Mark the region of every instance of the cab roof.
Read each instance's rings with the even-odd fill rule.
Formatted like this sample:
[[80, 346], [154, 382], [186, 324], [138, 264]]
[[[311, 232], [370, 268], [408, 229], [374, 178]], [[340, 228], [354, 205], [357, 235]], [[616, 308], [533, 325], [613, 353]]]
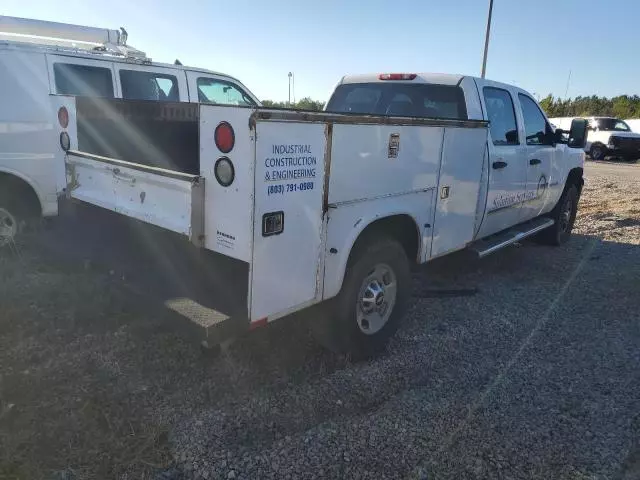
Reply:
[[388, 82], [426, 83], [444, 85], [458, 85], [465, 76], [458, 74], [428, 73], [417, 73], [415, 79], [409, 80], [380, 80], [380, 75], [388, 72], [380, 72], [382, 73], [369, 74], [347, 75], [342, 78], [340, 84], [365, 83]]

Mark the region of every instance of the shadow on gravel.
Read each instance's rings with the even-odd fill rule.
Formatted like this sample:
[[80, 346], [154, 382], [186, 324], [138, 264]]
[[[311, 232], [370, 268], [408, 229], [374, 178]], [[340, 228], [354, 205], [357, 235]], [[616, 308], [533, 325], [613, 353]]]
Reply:
[[[0, 366], [0, 477], [43, 478], [54, 472], [75, 472], [69, 478], [146, 478], [175, 464], [181, 473], [192, 475], [193, 461], [222, 475], [233, 466], [241, 478], [259, 478], [258, 471], [244, 461], [247, 454], [263, 471], [275, 476], [272, 458], [286, 465], [299, 457], [329, 477], [367, 472], [370, 477], [404, 478], [461, 425], [472, 428], [466, 413], [500, 373], [510, 376], [504, 369], [577, 264], [597, 265], [583, 281], [583, 292], [606, 293], [631, 315], [629, 295], [637, 295], [637, 285], [613, 269], [631, 265], [640, 254], [639, 246], [603, 242], [586, 258], [595, 238], [576, 234], [567, 248], [554, 249], [529, 243], [512, 247], [479, 262], [465, 251], [436, 261], [414, 272], [414, 299], [409, 317], [385, 356], [356, 366], [346, 358], [328, 354], [314, 343], [303, 323], [287, 318], [240, 339], [218, 358], [206, 358], [178, 326], [176, 315], [148, 296], [136, 295], [122, 279], [122, 271], [156, 272], [148, 262], [141, 267], [127, 261], [114, 264], [104, 236], [100, 247], [69, 243], [69, 230], [60, 238], [55, 231], [23, 247], [23, 260], [11, 255], [0, 256]], [[615, 329], [616, 305], [585, 305], [575, 298], [567, 309], [585, 317], [583, 328], [596, 328], [601, 321]], [[429, 471], [445, 473], [459, 463], [461, 476], [468, 474], [465, 457], [455, 460], [443, 452], [428, 461]], [[332, 438], [352, 435], [351, 428], [373, 438], [380, 446], [374, 459], [363, 451], [368, 439], [334, 446]], [[529, 416], [531, 405], [509, 396], [509, 415]], [[528, 462], [526, 450], [500, 453], [515, 464]], [[598, 352], [597, 363], [616, 358], [620, 351]], [[147, 291], [166, 286], [154, 272]], [[561, 410], [541, 404], [536, 406], [552, 418]], [[504, 450], [491, 435], [481, 441], [485, 450], [496, 441], [495, 449]], [[582, 448], [599, 449], [594, 437], [593, 444], [580, 443]], [[562, 439], [561, 446], [573, 454], [573, 448]], [[560, 342], [564, 349], [570, 342], [569, 335]], [[584, 462], [579, 454], [566, 461]], [[530, 452], [544, 459], [545, 450]], [[635, 468], [631, 456], [627, 469]], [[586, 392], [600, 387], [586, 385]]]

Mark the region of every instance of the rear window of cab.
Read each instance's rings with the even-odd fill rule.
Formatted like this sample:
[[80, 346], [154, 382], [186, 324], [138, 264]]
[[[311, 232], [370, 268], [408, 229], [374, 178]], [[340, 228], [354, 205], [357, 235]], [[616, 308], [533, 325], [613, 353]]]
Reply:
[[458, 86], [420, 83], [422, 84], [371, 82], [339, 85], [330, 99], [326, 110], [331, 112], [426, 118], [459, 119], [468, 119], [463, 90]]

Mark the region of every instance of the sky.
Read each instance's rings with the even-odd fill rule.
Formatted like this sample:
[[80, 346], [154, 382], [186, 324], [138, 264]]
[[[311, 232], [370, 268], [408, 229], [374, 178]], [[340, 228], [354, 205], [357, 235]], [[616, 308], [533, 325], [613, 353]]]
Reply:
[[[176, 0], [99, 0], [0, 0], [0, 14], [109, 28], [125, 27], [129, 34], [129, 44], [147, 53], [153, 60], [171, 63], [177, 58], [184, 64], [226, 73], [239, 78], [259, 99], [286, 100], [288, 96], [288, 72], [294, 73], [294, 96], [326, 101], [335, 84], [346, 74], [393, 72], [435, 72], [480, 75], [489, 0]], [[639, 34], [640, 0], [619, 0], [613, 4], [602, 0], [494, 0], [493, 15], [486, 78], [517, 85], [542, 98], [550, 93], [556, 96], [640, 94], [640, 38]]]

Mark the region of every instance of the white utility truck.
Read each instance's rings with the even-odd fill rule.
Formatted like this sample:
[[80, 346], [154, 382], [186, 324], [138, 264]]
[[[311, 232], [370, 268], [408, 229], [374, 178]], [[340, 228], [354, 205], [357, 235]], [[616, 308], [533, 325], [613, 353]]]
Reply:
[[469, 76], [430, 74], [382, 74], [343, 78], [328, 103], [328, 111], [318, 112], [173, 103], [132, 102], [127, 100], [52, 96], [53, 108], [59, 113], [60, 161], [66, 164], [69, 197], [184, 236], [198, 252], [197, 266], [208, 269], [212, 258], [232, 260], [241, 268], [240, 282], [232, 287], [229, 275], [217, 283], [230, 295], [241, 290], [241, 308], [231, 313], [217, 310], [203, 326], [208, 335], [223, 323], [250, 329], [306, 308], [319, 341], [333, 350], [364, 357], [381, 349], [397, 328], [411, 295], [410, 267], [468, 247], [481, 257], [533, 234], [555, 246], [566, 242], [571, 232], [583, 183], [585, 120], [575, 120], [570, 132], [554, 131], [531, 95], [516, 87]]
[[[640, 134], [634, 132], [627, 122], [613, 117], [585, 117], [589, 124], [587, 139], [585, 146], [585, 150], [593, 160], [603, 160], [607, 157], [613, 157], [622, 158], [629, 161], [635, 161], [640, 158]], [[556, 118], [551, 118], [550, 122], [559, 128], [564, 129], [569, 128], [570, 124], [577, 117], [560, 117]]]
[[0, 16], [0, 145], [0, 246], [10, 243], [28, 219], [56, 216], [58, 209], [58, 194], [64, 186], [64, 166], [53, 161], [57, 139], [49, 97], [50, 93], [143, 100], [218, 103], [259, 106], [257, 99], [237, 80], [226, 75], [195, 68], [153, 62], [142, 52], [127, 44], [127, 32], [28, 19]]

